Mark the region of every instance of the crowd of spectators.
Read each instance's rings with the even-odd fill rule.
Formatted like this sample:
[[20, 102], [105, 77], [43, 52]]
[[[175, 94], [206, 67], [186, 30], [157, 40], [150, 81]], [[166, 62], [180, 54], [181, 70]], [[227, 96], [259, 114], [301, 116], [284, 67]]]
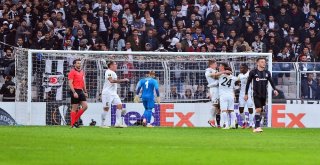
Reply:
[[[79, 50], [143, 51], [154, 51], [160, 48], [175, 52], [273, 52], [273, 60], [278, 62], [313, 61], [320, 62], [320, 34], [319, 30], [320, 10], [320, 0], [231, 0], [225, 1], [217, 0], [94, 0], [1, 0], [0, 7], [0, 42], [5, 44], [0, 44], [0, 67], [6, 68], [2, 70], [4, 77], [8, 75], [14, 76], [10, 60], [14, 59], [11, 49], [5, 45], [10, 45], [15, 47], [36, 49]], [[279, 70], [288, 70], [293, 69], [288, 65], [280, 65]]]
[[296, 61], [301, 54], [306, 54], [309, 60], [319, 61], [319, 36], [320, 0], [249, 0], [245, 1], [233, 0], [226, 1], [216, 0], [88, 0], [53, 0], [49, 1], [31, 0], [2, 0], [0, 8], [0, 41], [14, 46], [34, 49], [85, 50], [107, 50], [118, 51], [122, 50], [135, 51], [154, 51], [162, 44], [168, 51], [209, 52], [273, 52], [275, 61]]

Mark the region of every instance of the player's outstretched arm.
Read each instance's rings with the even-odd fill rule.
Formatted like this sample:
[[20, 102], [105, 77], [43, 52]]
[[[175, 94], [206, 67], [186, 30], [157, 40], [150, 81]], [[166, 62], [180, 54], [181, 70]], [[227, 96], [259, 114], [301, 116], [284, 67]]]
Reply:
[[231, 74], [232, 72], [228, 70], [225, 71], [224, 71], [213, 73], [211, 75], [211, 77], [215, 78], [219, 78], [220, 75], [225, 74]]
[[159, 85], [157, 81], [155, 79], [155, 89], [157, 97], [156, 101], [159, 105], [161, 100], [160, 99]]
[[110, 83], [122, 83], [129, 82], [129, 79], [125, 78], [126, 79], [117, 79], [115, 80], [111, 78], [113, 77], [109, 77], [108, 79]]

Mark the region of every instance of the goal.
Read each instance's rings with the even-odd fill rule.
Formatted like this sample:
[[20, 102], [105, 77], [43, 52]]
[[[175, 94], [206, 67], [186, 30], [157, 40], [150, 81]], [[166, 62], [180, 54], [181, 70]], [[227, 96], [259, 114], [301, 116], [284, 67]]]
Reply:
[[[165, 126], [208, 126], [207, 121], [210, 115], [210, 103], [207, 84], [204, 74], [205, 70], [208, 66], [208, 59], [215, 59], [219, 63], [223, 62], [229, 64], [234, 71], [236, 77], [239, 73], [239, 68], [242, 63], [246, 63], [252, 70], [255, 66], [255, 62], [258, 57], [266, 57], [269, 71], [272, 71], [272, 55], [268, 53], [206, 53], [184, 52], [121, 52], [99, 51], [70, 51], [48, 50], [21, 50], [16, 52], [16, 76], [17, 88], [16, 101], [24, 103], [27, 114], [27, 120], [22, 124], [65, 125], [69, 123], [70, 100], [67, 76], [72, 66], [73, 59], [81, 59], [82, 66], [86, 74], [86, 81], [89, 98], [88, 96], [89, 109], [82, 118], [83, 125], [89, 125], [93, 121], [100, 122], [100, 115], [102, 111], [101, 98], [101, 93], [104, 81], [104, 73], [106, 69], [106, 65], [108, 61], [116, 61], [118, 65], [117, 75], [121, 78], [128, 78], [131, 82], [118, 85], [118, 93], [128, 113], [123, 118], [128, 125], [135, 125], [143, 113], [143, 109], [142, 105], [133, 103], [137, 81], [144, 77], [147, 72], [151, 70], [156, 71], [156, 77], [160, 85], [161, 105], [155, 107], [153, 114], [153, 121], [154, 125]], [[268, 125], [270, 126], [271, 93], [269, 88], [269, 93], [267, 109], [269, 113]], [[114, 111], [112, 107], [109, 126], [114, 123]], [[35, 123], [33, 120], [40, 120], [37, 116], [42, 116], [40, 121]]]

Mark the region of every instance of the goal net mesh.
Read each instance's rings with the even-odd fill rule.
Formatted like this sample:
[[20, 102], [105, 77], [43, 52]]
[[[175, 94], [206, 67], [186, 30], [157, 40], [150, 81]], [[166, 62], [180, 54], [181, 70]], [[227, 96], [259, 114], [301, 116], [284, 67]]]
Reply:
[[[124, 84], [118, 84], [118, 93], [123, 103], [133, 103], [137, 83], [142, 78], [151, 70], [155, 71], [159, 86], [160, 94], [162, 103], [187, 103], [210, 102], [210, 97], [205, 76], [204, 77], [205, 70], [208, 66], [208, 60], [214, 59], [220, 63], [228, 63], [231, 67], [235, 76], [239, 75], [239, 69], [241, 64], [246, 63], [252, 70], [255, 66], [255, 62], [258, 57], [265, 57], [269, 63], [272, 62], [268, 54], [256, 54], [252, 53], [240, 54], [235, 54], [229, 53], [225, 54], [211, 53], [179, 53], [157, 52], [88, 52], [84, 51], [80, 52], [70, 51], [49, 51], [33, 50], [29, 52], [25, 50], [16, 50], [16, 84], [17, 88], [16, 100], [19, 102], [28, 102], [28, 92], [31, 92], [31, 102], [46, 102], [46, 124], [52, 125], [69, 124], [70, 98], [67, 75], [72, 67], [73, 60], [81, 58], [82, 67], [86, 74], [86, 85], [89, 95], [87, 99], [88, 103], [97, 103], [101, 102], [101, 93], [104, 81], [104, 73], [107, 68], [106, 65], [111, 60], [117, 62], [118, 66], [117, 74], [119, 78], [128, 78], [131, 82]], [[32, 60], [31, 73], [28, 74], [28, 55], [32, 56]], [[28, 80], [31, 79], [31, 91], [28, 91]]]

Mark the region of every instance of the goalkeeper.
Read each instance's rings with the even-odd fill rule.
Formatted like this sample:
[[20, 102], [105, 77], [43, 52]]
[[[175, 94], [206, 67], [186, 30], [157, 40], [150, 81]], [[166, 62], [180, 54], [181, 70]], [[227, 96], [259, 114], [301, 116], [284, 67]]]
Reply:
[[150, 123], [152, 115], [152, 109], [153, 109], [155, 104], [154, 99], [154, 91], [156, 91], [157, 99], [156, 98], [158, 105], [160, 102], [159, 91], [159, 87], [158, 83], [156, 79], [154, 79], [155, 75], [155, 73], [154, 71], [150, 71], [147, 75], [147, 77], [142, 79], [138, 82], [136, 94], [134, 101], [137, 102], [135, 103], [139, 102], [139, 95], [141, 88], [142, 90], [142, 94], [141, 96], [142, 100], [145, 110], [143, 116], [143, 126], [152, 127], [153, 127]]

